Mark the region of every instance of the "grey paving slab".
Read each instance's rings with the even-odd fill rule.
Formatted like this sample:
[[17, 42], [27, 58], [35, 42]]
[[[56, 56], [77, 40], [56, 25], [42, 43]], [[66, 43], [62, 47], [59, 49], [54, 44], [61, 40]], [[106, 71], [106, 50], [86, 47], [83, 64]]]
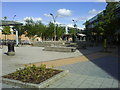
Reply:
[[21, 88], [17, 86], [14, 86], [2, 83], [2, 88]]
[[106, 78], [102, 78], [99, 77], [95, 78], [94, 83], [101, 83], [102, 84], [105, 79]]
[[2, 61], [2, 72], [3, 70], [2, 74], [4, 75], [7, 74], [16, 70], [16, 68], [22, 67], [20, 66], [23, 64], [27, 64], [34, 63], [38, 62], [47, 61], [58, 59], [73, 57], [74, 57], [78, 56], [83, 55], [78, 51], [72, 53], [58, 52], [54, 52], [42, 51], [43, 48], [39, 47], [15, 47], [15, 51], [16, 55], [14, 56], [8, 56], [5, 54], [3, 53], [7, 52], [7, 47], [4, 47], [2, 51], [1, 59]]
[[113, 79], [105, 79], [102, 84], [101, 87], [106, 88], [111, 88], [113, 83]]
[[68, 88], [66, 87], [71, 86], [73, 81], [65, 80], [67, 81], [63, 81], [65, 82], [61, 84], [56, 87], [62, 87], [65, 88], [63, 87]]
[[100, 85], [91, 85], [87, 88], [100, 88]]
[[21, 67], [22, 64], [27, 64], [34, 63], [38, 62], [47, 61], [58, 59], [73, 57], [79, 56], [84, 54], [89, 54], [94, 52], [99, 51], [101, 50], [101, 46], [95, 47], [94, 48], [96, 49], [92, 49], [92, 47], [90, 47], [85, 50], [76, 50], [76, 52], [69, 53], [61, 52], [57, 52], [45, 51], [41, 50], [44, 48], [42, 47], [29, 47], [31, 46], [27, 47], [15, 47], [15, 56], [8, 56], [5, 54], [3, 53], [6, 53], [8, 51], [6, 46], [4, 46], [3, 49], [0, 49], [1, 53], [1, 56], [0, 57], [2, 61], [2, 73], [3, 75], [7, 74], [11, 72], [14, 72], [16, 69], [17, 68]]
[[85, 78], [81, 78], [83, 79], [78, 79], [72, 82], [72, 86], [78, 86], [85, 81]]
[[[72, 64], [59, 67], [55, 67], [58, 68], [68, 70], [70, 71], [69, 75], [67, 75], [59, 80], [58, 80], [54, 83], [51, 85], [47, 87], [49, 88], [108, 88], [114, 88], [118, 87], [118, 83], [116, 79], [118, 72], [116, 71], [118, 71], [116, 63], [119, 63], [116, 61], [116, 57], [110, 56], [106, 56], [92, 61], [76, 63], [77, 64]], [[34, 63], [35, 62], [48, 61], [56, 59], [72, 57], [74, 57], [82, 55], [82, 53], [87, 54], [95, 52], [98, 50], [100, 50], [100, 48], [92, 49], [90, 48], [88, 51], [88, 53], [85, 52], [88, 50], [82, 50], [81, 52], [77, 51], [73, 53], [54, 52], [42, 51], [42, 48], [40, 47], [21, 47], [15, 48], [16, 52], [16, 55], [12, 57], [7, 56], [4, 54], [3, 53], [8, 50], [7, 49], [6, 46], [3, 50], [2, 55], [3, 63], [2, 69], [3, 71], [3, 75], [14, 71], [17, 70], [15, 69], [21, 67], [22, 64]], [[3, 87], [15, 87], [9, 85], [3, 84]], [[108, 84], [103, 84], [106, 83]]]
[[95, 76], [107, 78], [113, 78], [117, 79], [118, 77], [118, 66], [117, 57], [111, 56], [107, 55], [109, 56], [101, 57], [101, 58], [90, 61], [85, 62], [81, 62], [73, 64], [63, 66], [59, 67], [56, 68], [58, 68], [68, 70], [72, 73], [80, 74], [84, 75]]
[[[50, 87], [65, 88], [118, 88], [117, 84], [119, 83], [115, 82], [114, 85], [113, 84], [114, 79], [105, 78], [99, 77], [90, 76], [77, 74], [71, 73], [69, 74], [73, 77], [70, 78], [74, 78], [75, 75], [77, 75], [82, 78], [78, 78], [69, 80], [66, 75], [64, 78], [62, 78], [55, 83], [49, 86], [48, 89]], [[104, 81], [105, 82], [109, 82], [107, 81], [112, 82], [112, 83], [109, 83], [105, 85], [102, 85]], [[57, 83], [63, 82], [64, 80], [64, 83], [58, 84]], [[68, 79], [65, 79], [66, 78]]]
[[113, 83], [111, 87], [112, 88], [114, 88], [119, 87], [120, 89], [120, 87], [118, 83], [119, 82], [114, 82], [113, 80]]
[[[68, 80], [73, 80], [72, 86], [71, 84], [70, 87], [76, 87], [74, 86], [75, 84], [77, 88], [118, 88], [118, 82], [117, 77], [116, 77], [118, 73], [117, 70], [118, 70], [117, 67], [118, 69], [117, 65], [117, 61], [116, 57], [110, 56], [105, 56], [107, 57], [103, 57], [95, 60], [98, 60], [95, 62], [96, 61], [90, 62], [91, 61], [86, 62], [82, 62], [74, 64], [62, 66], [61, 67], [57, 67], [57, 68], [66, 69], [70, 71], [71, 74], [72, 72], [70, 79]], [[71, 79], [75, 76], [78, 75], [77, 79], [75, 81], [75, 77], [74, 79]], [[112, 68], [112, 74], [110, 70], [110, 69]]]
[[78, 88], [88, 88], [92, 85], [89, 83], [83, 83], [79, 85]]

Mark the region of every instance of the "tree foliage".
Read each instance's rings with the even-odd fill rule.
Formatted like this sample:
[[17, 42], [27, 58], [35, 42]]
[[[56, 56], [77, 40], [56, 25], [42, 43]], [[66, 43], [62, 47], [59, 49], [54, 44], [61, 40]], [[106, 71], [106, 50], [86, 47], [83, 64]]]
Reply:
[[39, 37], [43, 37], [41, 38], [46, 40], [47, 39], [52, 39], [54, 36], [54, 28], [56, 30], [56, 34], [58, 38], [62, 37], [63, 33], [64, 35], [65, 30], [66, 29], [62, 27], [57, 25], [55, 26], [51, 21], [47, 26], [40, 22], [41, 21], [35, 22], [31, 19], [27, 19], [29, 20], [26, 20], [26, 25], [24, 27], [24, 31], [28, 32], [27, 33], [27, 36], [30, 37], [34, 37], [36, 35]]
[[[17, 25], [12, 28], [15, 30], [18, 30], [18, 35], [20, 36], [25, 33], [25, 31], [24, 26], [18, 25]], [[15, 32], [16, 31], [14, 31], [14, 32]]]
[[104, 16], [102, 17], [104, 20], [104, 24], [105, 34], [107, 35], [111, 35], [115, 33], [115, 32], [116, 26], [115, 28], [116, 24], [115, 26], [116, 22], [115, 24], [117, 17], [115, 12], [116, 6], [118, 3], [119, 2], [106, 2], [108, 3], [106, 7], [106, 11]]
[[[94, 27], [92, 29], [92, 32], [94, 32], [98, 34], [98, 36], [101, 32], [102, 33], [105, 35], [109, 36], [114, 34], [116, 29], [117, 29], [119, 25], [118, 26], [119, 22], [119, 18], [118, 20], [117, 15], [115, 11], [116, 7], [116, 5], [119, 3], [117, 2], [107, 2], [107, 5], [105, 10], [100, 14], [98, 14], [97, 19], [97, 20], [94, 24], [93, 22]], [[86, 27], [90, 24], [92, 24], [88, 22], [90, 21], [86, 21], [85, 26], [86, 24]], [[85, 28], [87, 29], [91, 29], [92, 28]]]
[[2, 18], [5, 20], [8, 18], [5, 16]]
[[69, 33], [72, 34], [70, 35], [75, 34], [75, 28], [69, 28]]
[[3, 28], [2, 33], [6, 35], [10, 35], [11, 34], [10, 27], [8, 26], [3, 26]]
[[57, 32], [57, 36], [58, 38], [62, 37], [65, 32], [65, 27], [59, 26], [57, 24], [57, 29], [56, 27]]

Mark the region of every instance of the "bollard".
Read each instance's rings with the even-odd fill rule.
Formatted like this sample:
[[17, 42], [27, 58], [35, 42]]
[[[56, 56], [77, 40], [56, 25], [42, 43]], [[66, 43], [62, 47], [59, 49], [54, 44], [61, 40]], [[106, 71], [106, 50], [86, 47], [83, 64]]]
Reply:
[[14, 43], [13, 42], [9, 42], [8, 45], [8, 54], [7, 52], [8, 56], [14, 56], [15, 54], [14, 47]]

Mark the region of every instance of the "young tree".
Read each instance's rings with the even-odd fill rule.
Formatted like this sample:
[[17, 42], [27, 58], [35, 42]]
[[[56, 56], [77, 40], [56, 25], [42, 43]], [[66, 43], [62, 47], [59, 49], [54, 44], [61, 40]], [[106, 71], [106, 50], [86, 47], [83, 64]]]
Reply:
[[56, 32], [57, 30], [57, 37], [60, 38], [64, 35], [65, 31], [65, 27], [62, 27], [57, 25]]
[[115, 26], [116, 22], [115, 24], [116, 16], [116, 12], [115, 14], [116, 5], [119, 3], [117, 2], [107, 2], [106, 11], [104, 17], [103, 15], [104, 20], [104, 24], [105, 34], [109, 36], [113, 35], [115, 33], [115, 29], [116, 27]]
[[69, 28], [69, 33], [72, 34], [70, 35], [75, 34], [75, 29], [73, 28]]
[[36, 36], [35, 25], [35, 24], [33, 20], [31, 19], [27, 19], [25, 20], [26, 24], [24, 27], [24, 29], [27, 33], [26, 36], [28, 36], [31, 40], [35, 34]]
[[45, 32], [44, 31], [44, 36], [49, 38], [53, 38], [54, 36], [54, 24], [50, 22], [48, 25], [48, 26]]
[[3, 28], [2, 33], [6, 35], [10, 35], [11, 34], [10, 27], [8, 26], [3, 26]]
[[40, 37], [42, 37], [43, 39], [44, 35], [44, 34], [46, 30], [46, 26], [40, 22], [36, 22], [34, 28], [35, 31], [37, 36]]
[[5, 20], [8, 18], [5, 16], [2, 18]]
[[[6, 36], [11, 34], [10, 27], [8, 26], [3, 26], [3, 28], [2, 33], [5, 34], [5, 39], [6, 41]], [[6, 45], [6, 42], [5, 43]]]

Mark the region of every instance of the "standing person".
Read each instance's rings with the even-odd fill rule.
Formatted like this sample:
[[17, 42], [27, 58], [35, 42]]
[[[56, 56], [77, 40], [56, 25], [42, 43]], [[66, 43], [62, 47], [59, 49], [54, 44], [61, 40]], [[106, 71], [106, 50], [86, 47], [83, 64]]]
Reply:
[[107, 39], [104, 39], [104, 51], [107, 51]]

